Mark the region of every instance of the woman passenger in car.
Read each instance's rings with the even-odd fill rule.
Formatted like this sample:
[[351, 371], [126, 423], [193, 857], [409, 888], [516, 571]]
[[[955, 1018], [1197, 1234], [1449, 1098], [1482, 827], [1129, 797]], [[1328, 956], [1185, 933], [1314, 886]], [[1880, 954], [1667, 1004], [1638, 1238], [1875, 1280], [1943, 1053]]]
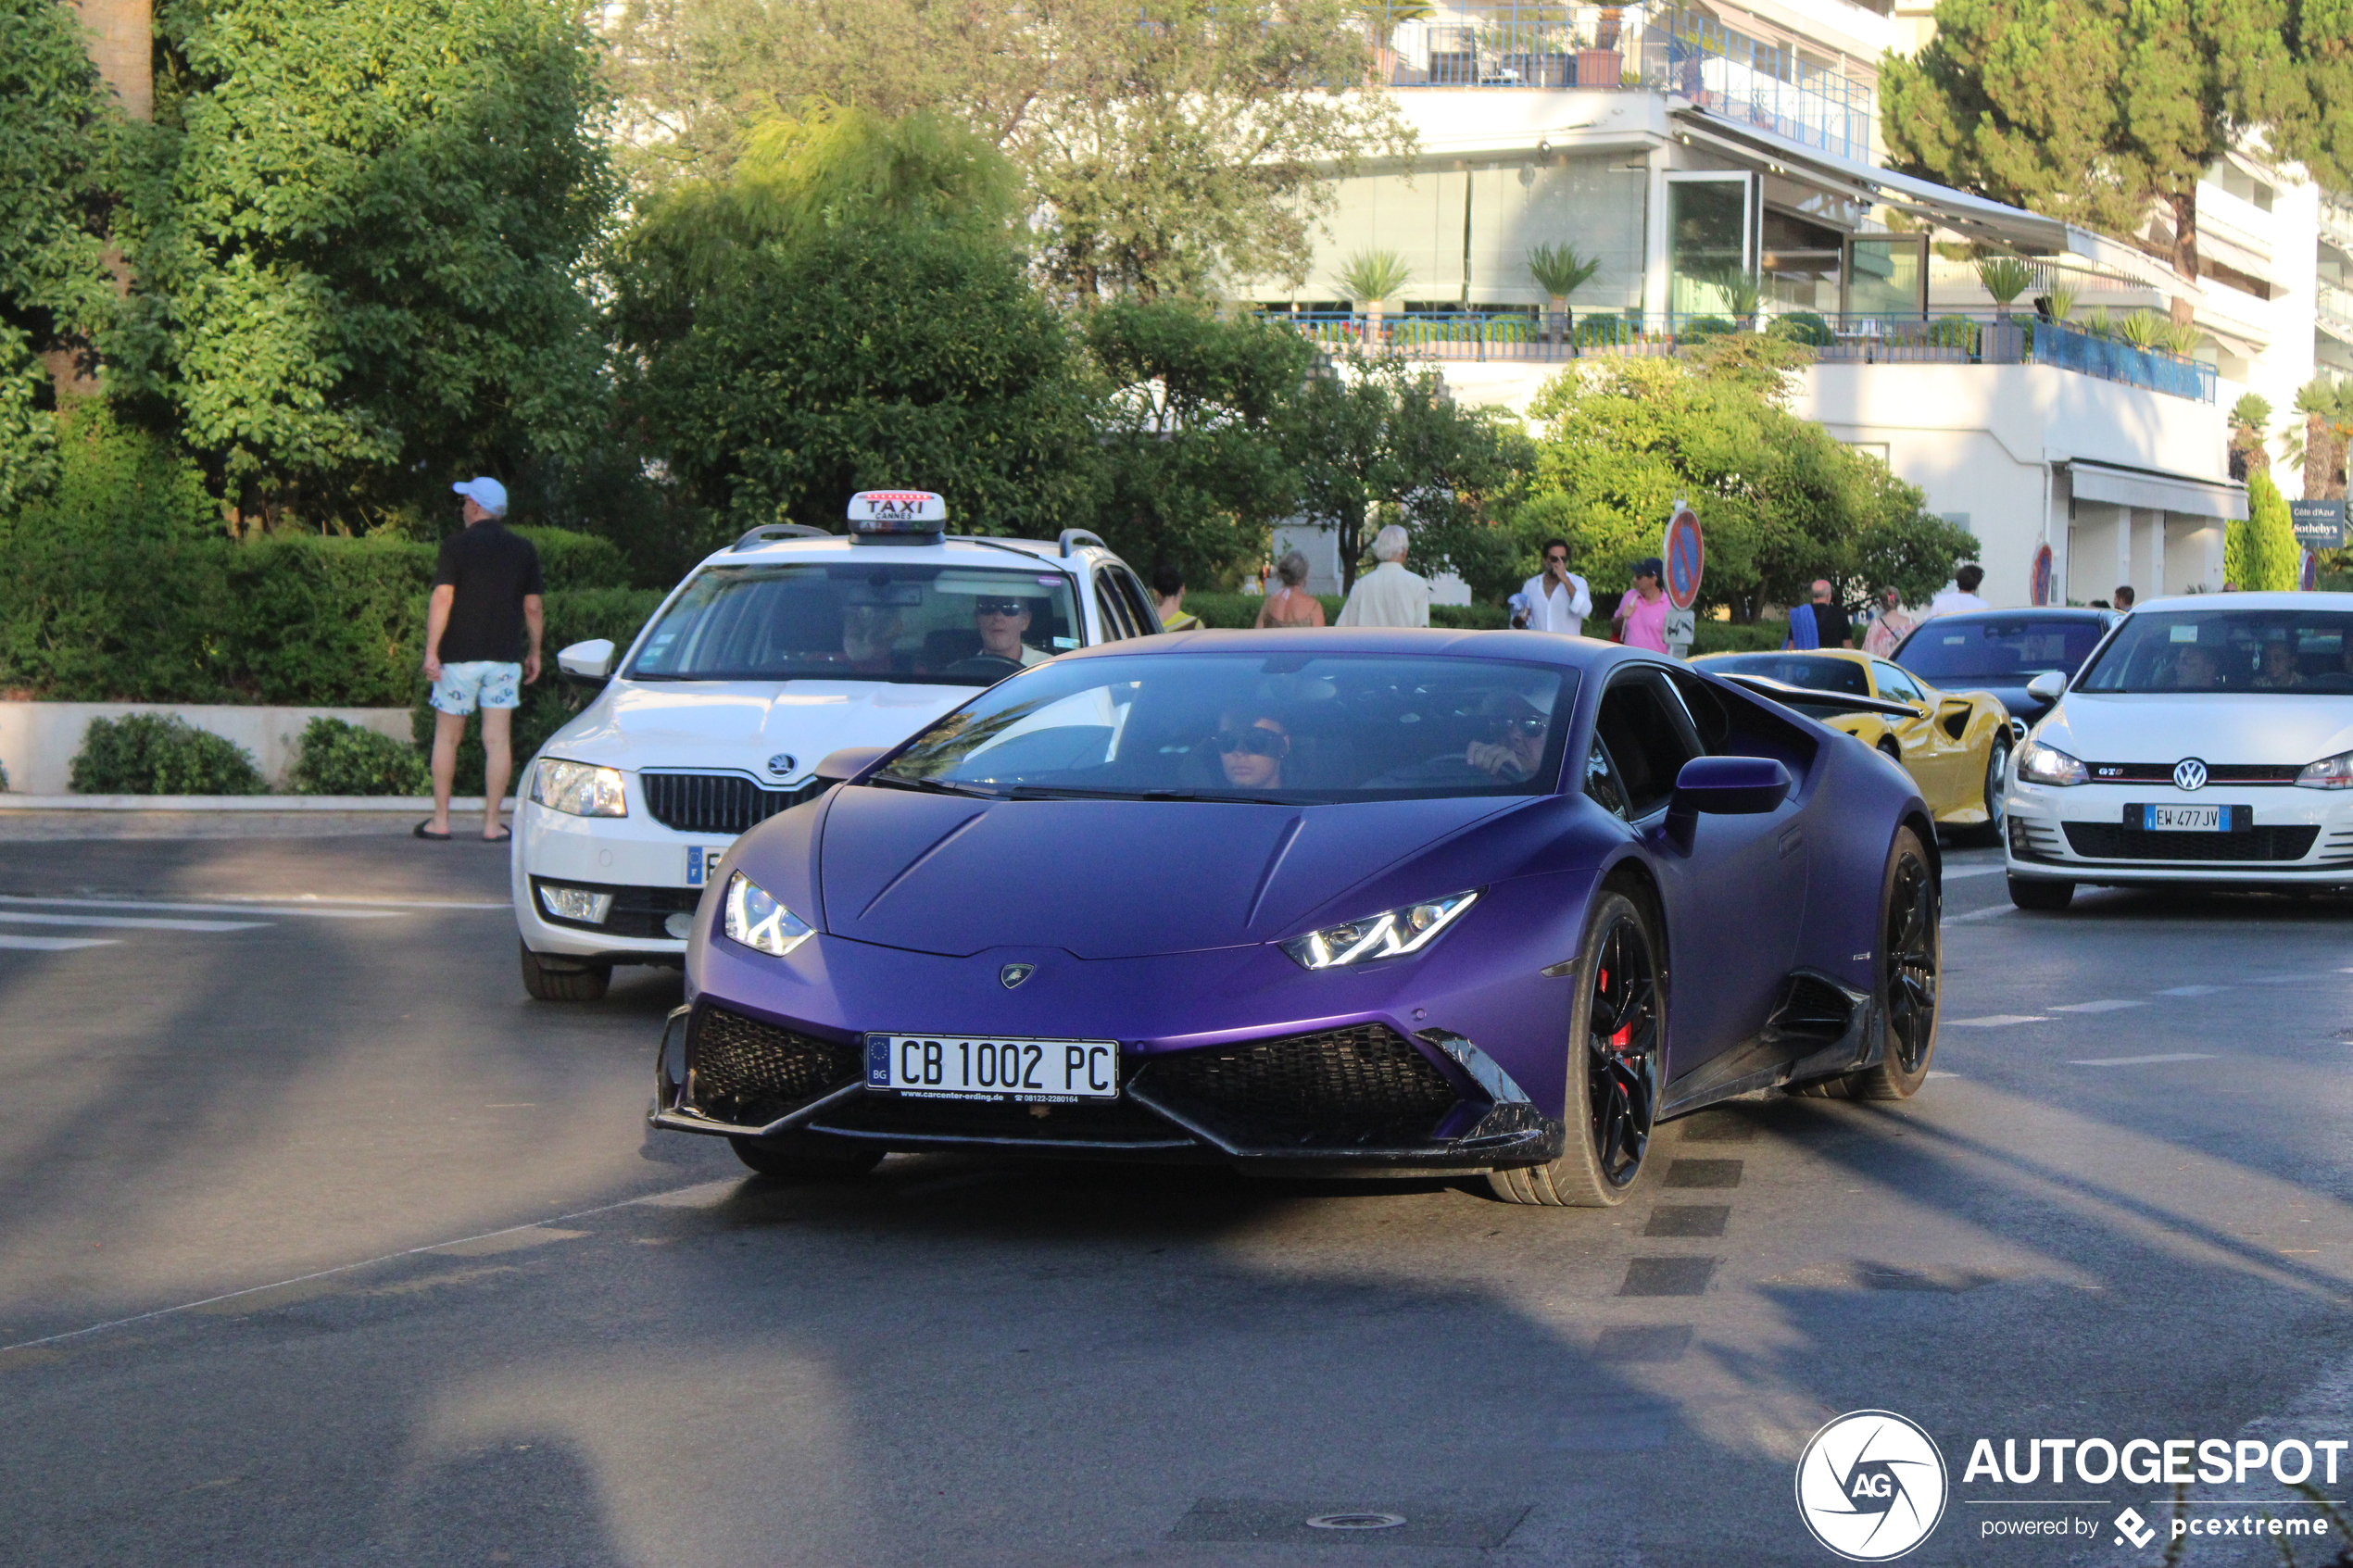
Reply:
[[1239, 710], [1225, 716], [1211, 744], [1219, 754], [1225, 783], [1239, 789], [1281, 789], [1283, 764], [1291, 748], [1288, 733], [1279, 720], [1265, 711]]
[[2307, 683], [2297, 667], [2296, 651], [2292, 643], [2284, 638], [2268, 642], [2264, 645], [2261, 670], [2253, 682], [2254, 686], [2266, 689], [2284, 689], [2301, 686]]

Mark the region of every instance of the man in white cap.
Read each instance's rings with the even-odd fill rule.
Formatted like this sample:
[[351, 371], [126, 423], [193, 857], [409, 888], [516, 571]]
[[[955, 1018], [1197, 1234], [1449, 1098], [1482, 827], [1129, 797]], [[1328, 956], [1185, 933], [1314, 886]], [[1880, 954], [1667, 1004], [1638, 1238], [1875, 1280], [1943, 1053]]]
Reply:
[[453, 484], [453, 492], [464, 497], [464, 530], [443, 540], [429, 602], [423, 663], [437, 717], [431, 765], [434, 807], [431, 821], [416, 824], [415, 836], [438, 841], [451, 838], [448, 816], [459, 747], [468, 716], [480, 708], [486, 764], [484, 840], [498, 843], [510, 837], [500, 809], [512, 771], [511, 722], [522, 685], [536, 681], [540, 671], [544, 586], [538, 557], [530, 542], [504, 527], [509, 500], [504, 486], [494, 478], [479, 477]]

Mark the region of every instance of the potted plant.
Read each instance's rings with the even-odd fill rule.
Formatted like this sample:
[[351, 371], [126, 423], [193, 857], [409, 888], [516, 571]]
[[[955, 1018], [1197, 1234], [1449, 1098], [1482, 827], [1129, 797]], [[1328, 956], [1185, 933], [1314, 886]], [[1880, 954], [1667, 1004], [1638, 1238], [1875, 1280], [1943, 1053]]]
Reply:
[[1584, 257], [1571, 245], [1542, 245], [1527, 252], [1527, 264], [1532, 279], [1550, 296], [1547, 341], [1564, 342], [1569, 326], [1568, 297], [1595, 275], [1601, 265], [1600, 257]]
[[1352, 255], [1336, 280], [1350, 299], [1354, 309], [1365, 317], [1365, 342], [1377, 342], [1380, 336], [1383, 302], [1401, 292], [1413, 276], [1403, 257], [1395, 250], [1363, 250]]
[[2026, 337], [2022, 326], [2011, 320], [2011, 304], [2032, 285], [2034, 274], [2027, 264], [2015, 257], [1996, 257], [1982, 261], [1977, 268], [1981, 284], [1995, 303], [1996, 319], [1981, 335], [1981, 358], [1987, 363], [2018, 363], [2023, 357]]

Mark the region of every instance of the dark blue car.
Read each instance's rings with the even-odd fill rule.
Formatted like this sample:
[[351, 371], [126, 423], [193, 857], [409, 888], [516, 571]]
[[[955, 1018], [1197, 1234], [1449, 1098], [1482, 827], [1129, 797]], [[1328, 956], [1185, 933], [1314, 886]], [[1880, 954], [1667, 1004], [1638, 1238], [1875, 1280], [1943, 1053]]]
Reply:
[[687, 1005], [673, 1016], [659, 1059], [655, 1125], [727, 1136], [750, 1168], [770, 1174], [863, 1171], [888, 1151], [965, 1148], [1252, 1164], [1305, 1174], [1365, 1170], [1486, 1174], [1499, 1196], [1537, 1204], [1611, 1205], [1637, 1187], [1659, 1121], [1760, 1087], [1901, 1098], [1925, 1081], [1937, 1018], [1939, 864], [1929, 813], [1900, 767], [1750, 688], [1632, 649], [1540, 633], [1329, 630], [1191, 633], [1077, 652], [1005, 680], [890, 751], [837, 755], [826, 771], [843, 783], [738, 839], [701, 902], [687, 958]]

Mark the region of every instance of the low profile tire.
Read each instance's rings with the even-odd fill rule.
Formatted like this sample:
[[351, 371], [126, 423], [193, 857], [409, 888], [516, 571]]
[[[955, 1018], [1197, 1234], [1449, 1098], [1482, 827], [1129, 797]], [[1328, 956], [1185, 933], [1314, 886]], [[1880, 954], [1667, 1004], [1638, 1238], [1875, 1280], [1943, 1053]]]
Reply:
[[1880, 1035], [1880, 1061], [1868, 1069], [1801, 1086], [1796, 1092], [1808, 1097], [1884, 1100], [1909, 1098], [1926, 1081], [1936, 1036], [1939, 989], [1941, 897], [1935, 874], [1921, 841], [1910, 828], [1899, 829], [1883, 876], [1873, 1003], [1874, 1024]]
[[2003, 801], [2006, 770], [2010, 748], [2007, 741], [1996, 738], [1989, 747], [1989, 759], [1982, 786], [1986, 822], [1971, 833], [1975, 841], [1998, 847], [2003, 844], [2006, 823]]
[[2059, 911], [2069, 908], [2077, 885], [2071, 881], [2020, 877], [2013, 874], [2007, 878], [2008, 894], [2014, 906], [2022, 909], [2044, 911]]
[[533, 998], [543, 1001], [596, 1001], [607, 995], [612, 965], [559, 959], [538, 955], [523, 945], [520, 948], [520, 966], [524, 987]]
[[1899, 766], [1903, 766], [1903, 760], [1899, 745], [1891, 738], [1882, 736], [1876, 746], [1875, 749]]
[[1544, 1165], [1492, 1172], [1488, 1179], [1496, 1197], [1521, 1204], [1566, 1207], [1610, 1207], [1622, 1203], [1636, 1191], [1645, 1172], [1660, 1093], [1666, 1019], [1666, 998], [1658, 984], [1660, 945], [1648, 912], [1623, 894], [1606, 893], [1595, 900], [1578, 960], [1578, 996], [1569, 1019], [1569, 1055], [1565, 1113], [1568, 1144], [1561, 1157]]
[[849, 1141], [812, 1134], [786, 1134], [767, 1138], [731, 1136], [728, 1141], [744, 1166], [762, 1176], [802, 1179], [857, 1176], [873, 1170], [884, 1158], [884, 1151]]

